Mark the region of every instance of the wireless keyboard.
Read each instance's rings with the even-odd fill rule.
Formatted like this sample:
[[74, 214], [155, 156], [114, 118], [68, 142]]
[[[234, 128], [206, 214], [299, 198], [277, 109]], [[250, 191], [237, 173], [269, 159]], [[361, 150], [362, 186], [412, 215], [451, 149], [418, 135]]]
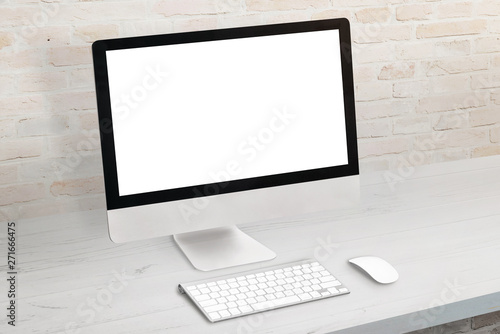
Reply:
[[321, 264], [314, 260], [306, 260], [260, 270], [255, 272], [240, 273], [234, 276], [219, 277], [202, 281], [178, 284], [179, 291], [187, 295], [211, 322], [216, 322], [260, 312], [340, 295], [348, 294], [349, 290]]

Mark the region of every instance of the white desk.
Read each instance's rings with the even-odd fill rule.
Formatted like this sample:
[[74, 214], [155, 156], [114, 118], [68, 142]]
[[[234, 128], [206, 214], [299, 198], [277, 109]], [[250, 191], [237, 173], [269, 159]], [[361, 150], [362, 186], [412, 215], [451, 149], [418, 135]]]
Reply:
[[[169, 237], [124, 244], [113, 244], [108, 238], [104, 211], [84, 212], [17, 222], [18, 248], [17, 327], [6, 326], [6, 316], [0, 323], [0, 332], [40, 333], [169, 333], [399, 333], [500, 310], [500, 156], [478, 159], [420, 167], [397, 184], [394, 192], [384, 179], [384, 173], [362, 176], [362, 207], [284, 222], [244, 226], [245, 231], [276, 251], [278, 256], [274, 261], [207, 273], [194, 270]], [[288, 262], [315, 255], [351, 289], [351, 294], [213, 324], [209, 323], [177, 289], [178, 283]], [[377, 255], [391, 262], [400, 273], [400, 280], [390, 285], [376, 284], [347, 262], [349, 258], [363, 255]], [[6, 283], [3, 277], [0, 295], [1, 308], [7, 303]], [[2, 269], [6, 271], [6, 249], [0, 252]], [[2, 245], [5, 245], [6, 224], [2, 224]]]

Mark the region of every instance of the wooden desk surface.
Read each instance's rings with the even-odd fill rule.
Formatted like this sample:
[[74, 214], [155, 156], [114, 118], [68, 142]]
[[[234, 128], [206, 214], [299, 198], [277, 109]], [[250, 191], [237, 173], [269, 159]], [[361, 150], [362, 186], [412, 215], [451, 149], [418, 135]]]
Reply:
[[[362, 199], [359, 207], [285, 221], [244, 226], [243, 230], [274, 250], [279, 255], [273, 261], [206, 273], [194, 270], [170, 237], [115, 245], [108, 239], [105, 211], [88, 211], [17, 222], [17, 319], [15, 328], [8, 326], [5, 314], [0, 324], [0, 332], [15, 333], [304, 333], [400, 333], [498, 310], [500, 304], [500, 156], [418, 167], [410, 170], [362, 175]], [[176, 289], [178, 283], [270, 266], [314, 256], [332, 271], [351, 290], [351, 294], [212, 324]], [[400, 279], [392, 285], [378, 285], [346, 261], [360, 255], [375, 255], [387, 259], [399, 271]], [[6, 279], [1, 277], [0, 300], [2, 307], [8, 303]], [[0, 252], [2, 272], [7, 273], [6, 249]], [[6, 224], [2, 223], [1, 244], [6, 245]]]

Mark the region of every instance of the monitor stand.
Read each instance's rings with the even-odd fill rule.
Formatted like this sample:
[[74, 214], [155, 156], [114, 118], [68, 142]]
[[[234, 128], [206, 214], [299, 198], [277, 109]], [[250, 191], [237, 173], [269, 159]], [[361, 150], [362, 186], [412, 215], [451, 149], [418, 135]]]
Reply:
[[185, 233], [174, 235], [174, 239], [178, 245], [195, 268], [204, 271], [208, 271], [274, 259], [277, 255], [271, 250], [240, 230], [235, 226], [228, 226], [199, 231]]

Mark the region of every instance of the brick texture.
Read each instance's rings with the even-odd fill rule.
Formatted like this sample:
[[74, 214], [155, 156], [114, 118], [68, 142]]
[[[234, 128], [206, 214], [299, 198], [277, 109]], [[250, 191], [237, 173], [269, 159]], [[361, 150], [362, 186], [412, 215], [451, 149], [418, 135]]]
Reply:
[[[421, 164], [499, 154], [500, 138], [500, 2], [496, 0], [471, 1], [395, 0], [212, 0], [48, 1], [7, 1], [0, 12], [0, 140], [0, 209], [25, 217], [104, 206], [101, 165], [91, 51], [91, 43], [98, 39], [259, 24], [347, 17], [351, 21], [353, 45], [353, 62], [359, 139], [360, 162], [363, 171], [397, 167], [398, 159], [411, 156], [418, 141], [439, 138], [426, 152]], [[479, 326], [481, 317], [472, 321]], [[486, 325], [476, 330], [485, 330], [490, 328]]]
[[417, 26], [417, 38], [445, 37], [448, 36], [473, 35], [479, 34], [485, 31], [487, 26], [487, 21], [483, 19], [475, 19], [477, 20], [472, 20], [457, 22], [444, 22], [424, 24]]

